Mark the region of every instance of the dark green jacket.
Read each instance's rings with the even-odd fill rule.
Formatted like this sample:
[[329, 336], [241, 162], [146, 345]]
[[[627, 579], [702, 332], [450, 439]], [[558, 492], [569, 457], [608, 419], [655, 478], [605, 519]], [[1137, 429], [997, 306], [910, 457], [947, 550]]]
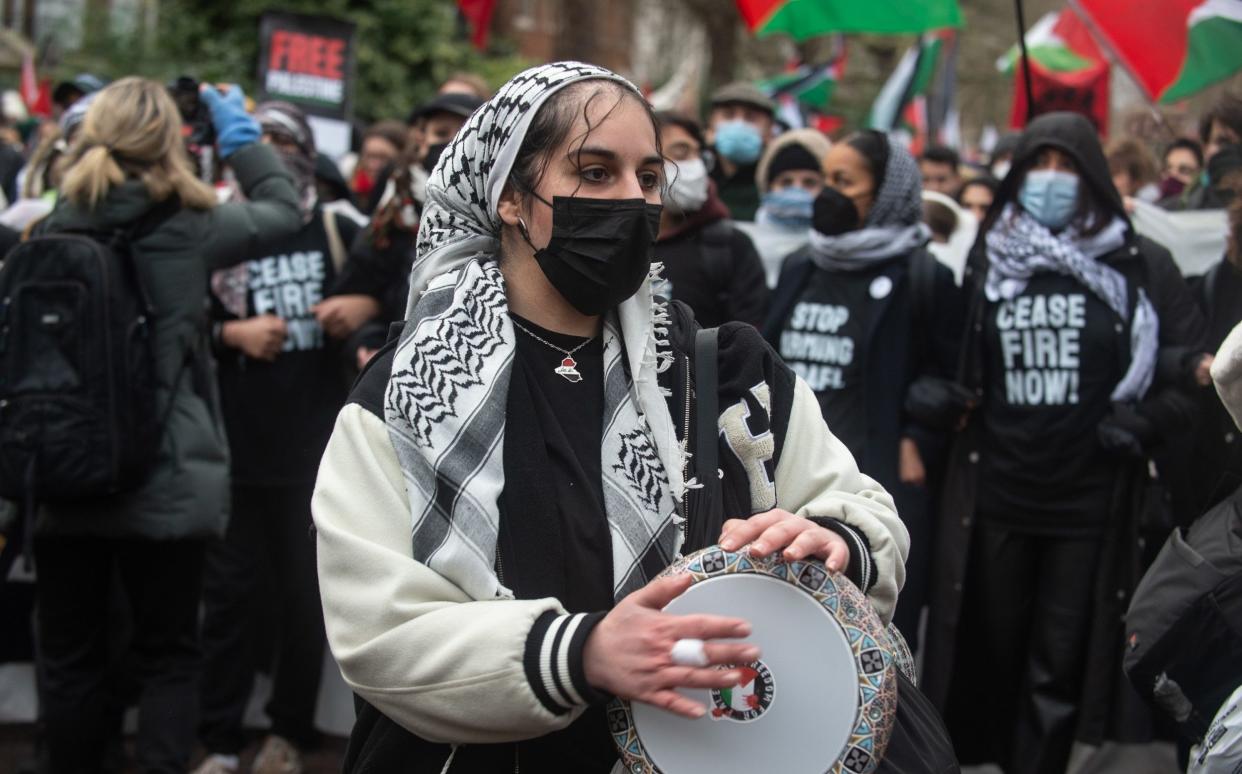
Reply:
[[[48, 505], [40, 515], [36, 530], [39, 536], [134, 537], [167, 540], [223, 534], [228, 515], [228, 456], [207, 336], [207, 283], [211, 271], [257, 257], [265, 247], [293, 235], [303, 225], [292, 180], [270, 148], [256, 144], [239, 150], [229, 160], [248, 202], [223, 204], [210, 210], [181, 209], [136, 243], [136, 261], [154, 307], [154, 340], [157, 380], [157, 411], [168, 416], [156, 465], [143, 487], [123, 495], [77, 503]], [[45, 223], [46, 231], [97, 229], [105, 232], [135, 222], [154, 206], [142, 182], [132, 179], [112, 189], [97, 207], [87, 212], [62, 199]]]

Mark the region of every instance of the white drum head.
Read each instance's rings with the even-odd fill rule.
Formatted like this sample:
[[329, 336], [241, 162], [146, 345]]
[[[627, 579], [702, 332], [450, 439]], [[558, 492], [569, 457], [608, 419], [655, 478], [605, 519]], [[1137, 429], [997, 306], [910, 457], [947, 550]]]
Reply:
[[751, 622], [752, 634], [747, 640], [761, 648], [759, 661], [739, 666], [747, 680], [742, 686], [722, 691], [684, 689], [681, 693], [707, 706], [708, 716], [693, 721], [642, 703], [615, 702], [609, 709], [609, 725], [628, 771], [645, 774], [711, 774], [779, 771], [783, 774], [866, 773], [874, 769], [886, 744], [896, 703], [894, 661], [879, 621], [859, 592], [841, 576], [830, 575], [819, 562], [758, 561], [712, 547], [676, 563], [669, 572], [691, 572], [697, 581], [665, 609], [674, 614], [703, 613], [741, 617]]

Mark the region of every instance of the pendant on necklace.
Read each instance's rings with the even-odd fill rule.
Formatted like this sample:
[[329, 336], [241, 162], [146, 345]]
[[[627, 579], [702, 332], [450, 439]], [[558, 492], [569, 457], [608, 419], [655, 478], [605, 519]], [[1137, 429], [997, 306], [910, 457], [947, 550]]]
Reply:
[[555, 373], [559, 374], [568, 381], [572, 383], [576, 383], [581, 381], [582, 377], [576, 366], [576, 360], [571, 356], [567, 355], [561, 362], [561, 365], [555, 369]]

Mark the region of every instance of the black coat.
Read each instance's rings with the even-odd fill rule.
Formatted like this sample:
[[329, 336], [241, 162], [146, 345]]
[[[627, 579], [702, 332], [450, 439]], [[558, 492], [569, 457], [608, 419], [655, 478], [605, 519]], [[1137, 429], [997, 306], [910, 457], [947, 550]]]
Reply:
[[671, 299], [687, 304], [693, 312], [695, 319], [704, 327], [715, 327], [731, 322], [743, 322], [758, 328], [762, 323], [768, 308], [769, 294], [762, 262], [750, 238], [728, 219], [711, 221], [657, 242], [653, 252], [654, 259], [664, 264], [664, 275], [672, 286]]
[[[1242, 472], [1242, 437], [1215, 390], [1211, 386], [1195, 391], [1200, 414], [1193, 445], [1189, 458], [1189, 515], [1196, 516], [1221, 501], [1229, 492], [1228, 483], [1234, 479], [1227, 474]], [[1242, 319], [1242, 271], [1228, 260], [1223, 260], [1207, 272], [1197, 288], [1201, 307], [1207, 320], [1207, 331], [1202, 351], [1210, 353], [1215, 352], [1229, 333]]]
[[[893, 496], [899, 514], [910, 535], [911, 549], [907, 565], [907, 578], [894, 620], [914, 648], [918, 648], [919, 613], [927, 601], [930, 574], [934, 571], [932, 507], [945, 460], [947, 433], [916, 421], [906, 412], [907, 396], [917, 378], [952, 379], [963, 326], [964, 308], [952, 272], [921, 248], [887, 262], [878, 273], [892, 281], [892, 290], [881, 299], [868, 299], [876, 307], [869, 312], [859, 354], [864, 360], [865, 448], [853, 451], [861, 470], [878, 481]], [[782, 325], [806, 287], [819, 270], [811, 260], [808, 248], [793, 254], [785, 261], [764, 332], [769, 344], [778, 349]], [[921, 486], [901, 482], [899, 473], [900, 441], [907, 436], [915, 441], [926, 470], [926, 483]]]
[[[1080, 741], [1096, 744], [1105, 739], [1138, 740], [1148, 733], [1148, 716], [1120, 670], [1123, 641], [1122, 618], [1142, 572], [1138, 516], [1148, 508], [1151, 491], [1146, 459], [1135, 459], [1124, 465], [1116, 481], [1096, 584], [1077, 737]], [[922, 687], [932, 701], [943, 710], [950, 691], [973, 525], [976, 519], [976, 496], [982, 429], [976, 413], [952, 442], [940, 506], [935, 552], [938, 565], [933, 580]], [[1204, 321], [1169, 252], [1156, 243], [1130, 233], [1124, 246], [1097, 259], [1122, 273], [1132, 289], [1144, 288], [1159, 316], [1161, 354], [1186, 351], [1200, 345]], [[1016, 170], [1031, 162], [1042, 147], [1055, 146], [1074, 156], [1086, 186], [1115, 216], [1126, 217], [1092, 128], [1068, 114], [1049, 114], [1032, 123], [1015, 153]], [[1015, 201], [1022, 174], [1008, 175], [985, 221], [967, 267], [964, 288], [968, 294], [966, 335], [959, 362], [958, 381], [985, 402], [984, 321], [989, 305], [983, 290], [987, 267], [983, 241], [1006, 203]], [[1193, 419], [1193, 401], [1186, 391], [1158, 370], [1155, 383], [1135, 410], [1155, 427], [1155, 444], [1183, 433]], [[1122, 351], [1128, 351], [1128, 333], [1118, 332]]]
[[[928, 470], [935, 468], [944, 456], [945, 440], [941, 434], [914, 421], [904, 410], [909, 386], [920, 376], [953, 378], [964, 324], [964, 304], [951, 272], [922, 248], [887, 262], [881, 272], [892, 281], [892, 289], [886, 297], [871, 301], [879, 307], [868, 315], [868, 327], [861, 352], [865, 362], [865, 388], [867, 445], [862, 455], [854, 454], [861, 470], [878, 481], [898, 499], [898, 511], [908, 523], [912, 507], [921, 511], [925, 493], [899, 482], [898, 449], [901, 437], [915, 439]], [[791, 255], [784, 263], [763, 331], [766, 339], [778, 352], [781, 329], [792, 308], [817, 271], [808, 248]], [[929, 298], [915, 300], [911, 269], [915, 261], [925, 261], [923, 271], [930, 271]]]

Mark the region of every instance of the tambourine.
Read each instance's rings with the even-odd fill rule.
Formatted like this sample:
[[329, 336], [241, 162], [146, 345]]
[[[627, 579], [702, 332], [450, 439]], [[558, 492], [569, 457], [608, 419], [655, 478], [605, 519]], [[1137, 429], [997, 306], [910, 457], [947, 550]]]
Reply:
[[861, 592], [842, 575], [829, 572], [819, 560], [785, 562], [776, 555], [760, 559], [712, 546], [675, 561], [663, 574], [690, 573], [695, 583], [664, 609], [675, 614], [703, 613], [743, 618], [752, 625], [749, 641], [761, 648], [760, 660], [731, 667], [742, 671], [744, 684], [724, 690], [681, 689], [681, 693], [708, 706], [707, 715], [694, 721], [642, 703], [613, 700], [607, 711], [609, 728], [625, 770], [634, 774], [720, 774], [727, 772], [779, 771], [783, 774], [870, 774], [882, 759], [893, 725], [898, 701], [896, 671], [909, 656], [903, 642], [893, 640]]

